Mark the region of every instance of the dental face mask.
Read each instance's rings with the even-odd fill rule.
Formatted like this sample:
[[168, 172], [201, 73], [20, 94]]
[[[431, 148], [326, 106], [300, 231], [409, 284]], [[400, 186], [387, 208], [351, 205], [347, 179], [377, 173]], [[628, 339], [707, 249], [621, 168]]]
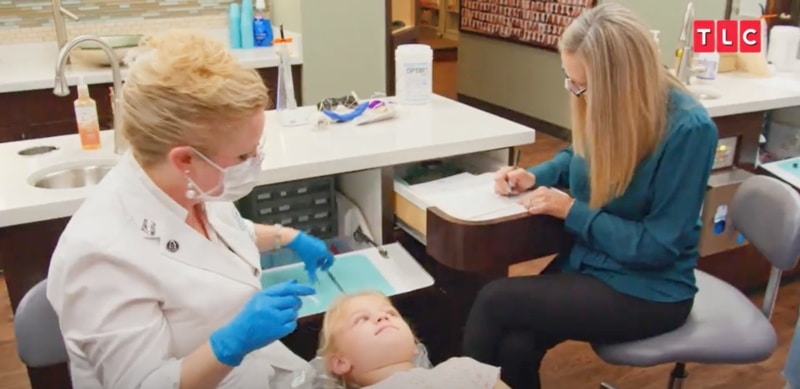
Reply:
[[[187, 198], [192, 199], [199, 199], [205, 201], [237, 201], [251, 192], [255, 186], [259, 174], [261, 170], [261, 164], [263, 160], [263, 153], [259, 150], [256, 155], [238, 164], [226, 168], [222, 168], [207, 157], [195, 149], [194, 152], [202, 158], [209, 164], [220, 171], [221, 175], [219, 183], [208, 191], [203, 191], [187, 174], [187, 178], [194, 188], [187, 189]], [[219, 191], [221, 192], [216, 195], [209, 194]]]

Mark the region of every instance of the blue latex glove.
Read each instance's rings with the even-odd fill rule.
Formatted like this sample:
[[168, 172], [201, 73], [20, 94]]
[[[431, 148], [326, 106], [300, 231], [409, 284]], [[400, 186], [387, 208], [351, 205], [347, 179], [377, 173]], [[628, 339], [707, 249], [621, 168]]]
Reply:
[[286, 246], [297, 254], [303, 261], [310, 280], [316, 284], [317, 278], [316, 272], [318, 269], [327, 270], [332, 266], [334, 257], [328, 248], [325, 242], [304, 232], [300, 231]]
[[299, 284], [293, 280], [271, 286], [255, 293], [231, 322], [212, 333], [209, 340], [213, 353], [221, 363], [231, 366], [238, 366], [246, 355], [255, 350], [263, 347], [285, 336], [294, 331], [297, 325], [298, 311], [302, 304], [299, 296], [313, 295], [316, 291], [310, 286]]

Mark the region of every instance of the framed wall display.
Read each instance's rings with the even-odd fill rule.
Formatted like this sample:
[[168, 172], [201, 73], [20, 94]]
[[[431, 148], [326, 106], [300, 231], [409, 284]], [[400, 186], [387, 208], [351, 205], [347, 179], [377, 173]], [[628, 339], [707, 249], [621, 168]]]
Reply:
[[598, 0], [461, 0], [459, 32], [477, 34], [556, 51], [559, 38], [569, 24], [586, 10], [595, 6]]

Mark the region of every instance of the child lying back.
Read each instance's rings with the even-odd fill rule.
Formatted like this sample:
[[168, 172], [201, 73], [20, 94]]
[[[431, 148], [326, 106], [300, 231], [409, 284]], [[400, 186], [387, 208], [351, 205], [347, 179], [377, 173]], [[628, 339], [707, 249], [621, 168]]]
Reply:
[[415, 337], [406, 321], [402, 318], [388, 298], [377, 292], [370, 291], [343, 296], [332, 303], [324, 317], [318, 354], [323, 359], [331, 375], [338, 377], [346, 388], [381, 389], [407, 388], [468, 389], [509, 389], [500, 379], [500, 368], [483, 364], [469, 358], [452, 358], [430, 369], [415, 367], [413, 362], [417, 348]]

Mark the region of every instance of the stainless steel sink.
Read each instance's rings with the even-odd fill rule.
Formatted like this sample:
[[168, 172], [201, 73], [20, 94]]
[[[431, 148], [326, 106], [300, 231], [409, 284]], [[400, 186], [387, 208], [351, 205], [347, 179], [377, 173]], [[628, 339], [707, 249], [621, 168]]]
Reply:
[[93, 163], [80, 166], [67, 167], [52, 171], [46, 173], [33, 180], [32, 185], [38, 188], [51, 189], [64, 189], [88, 187], [97, 185], [113, 167], [113, 163]]

